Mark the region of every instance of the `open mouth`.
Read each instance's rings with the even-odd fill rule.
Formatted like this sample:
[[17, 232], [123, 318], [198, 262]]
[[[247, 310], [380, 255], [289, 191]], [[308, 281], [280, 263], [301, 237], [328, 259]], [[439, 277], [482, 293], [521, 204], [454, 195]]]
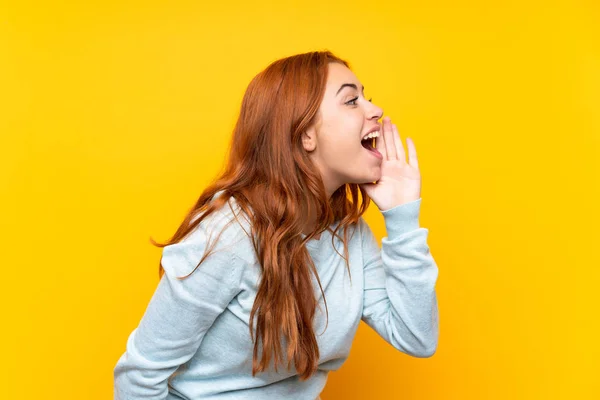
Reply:
[[361, 141], [361, 145], [367, 150], [379, 158], [383, 158], [380, 152], [376, 149], [376, 143], [377, 137], [373, 137], [371, 138], [366, 138], [362, 140]]
[[372, 150], [376, 148], [376, 138], [366, 138], [368, 139], [364, 139], [361, 141], [361, 145], [368, 150]]

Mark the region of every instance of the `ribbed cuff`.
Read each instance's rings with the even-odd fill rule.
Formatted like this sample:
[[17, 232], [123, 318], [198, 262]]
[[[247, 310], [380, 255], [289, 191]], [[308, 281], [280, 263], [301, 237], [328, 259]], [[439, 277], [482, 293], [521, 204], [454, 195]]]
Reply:
[[388, 238], [393, 238], [405, 233], [419, 228], [419, 218], [421, 202], [422, 198], [419, 199], [393, 207], [393, 208], [383, 211], [384, 220]]

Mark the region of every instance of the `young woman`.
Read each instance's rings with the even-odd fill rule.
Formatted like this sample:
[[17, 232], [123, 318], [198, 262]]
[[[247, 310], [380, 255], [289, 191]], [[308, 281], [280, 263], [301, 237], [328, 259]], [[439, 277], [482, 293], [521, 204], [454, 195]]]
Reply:
[[[318, 399], [330, 371], [339, 369], [348, 356], [359, 322], [363, 321], [396, 349], [415, 357], [431, 357], [438, 348], [438, 312], [435, 285], [439, 271], [427, 244], [428, 229], [419, 226], [421, 180], [414, 143], [407, 139], [408, 162], [396, 127], [387, 116], [379, 124], [383, 111], [364, 96], [364, 88], [345, 62], [328, 51], [300, 54], [275, 61], [253, 79], [245, 92], [225, 171], [204, 191], [168, 244], [155, 244], [163, 248], [159, 272], [160, 281], [137, 328], [129, 336], [125, 351], [114, 368], [114, 399]], [[383, 215], [387, 232], [381, 247], [362, 216], [372, 199]]]

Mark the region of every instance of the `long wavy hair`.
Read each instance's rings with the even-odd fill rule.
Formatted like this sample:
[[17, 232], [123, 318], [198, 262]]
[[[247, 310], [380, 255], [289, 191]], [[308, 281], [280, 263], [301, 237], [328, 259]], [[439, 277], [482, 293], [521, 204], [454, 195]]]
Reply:
[[[287, 341], [287, 369], [292, 359], [301, 380], [307, 380], [318, 368], [319, 350], [313, 327], [313, 319], [318, 303], [314, 295], [310, 272], [315, 275], [324, 298], [323, 290], [314, 264], [305, 246], [308, 241], [326, 230], [332, 233], [332, 246], [336, 237], [343, 241], [344, 252], [335, 251], [345, 260], [349, 275], [348, 254], [348, 228], [355, 225], [370, 204], [370, 199], [358, 184], [344, 184], [328, 198], [319, 170], [311, 161], [302, 144], [301, 135], [319, 119], [319, 109], [324, 95], [329, 62], [337, 62], [349, 67], [349, 63], [326, 51], [317, 51], [292, 56], [275, 61], [252, 79], [243, 97], [239, 117], [234, 128], [227, 161], [224, 170], [203, 192], [170, 240], [162, 244], [150, 239], [155, 246], [162, 247], [179, 242], [200, 224], [203, 219], [224, 206], [232, 196], [250, 221], [252, 243], [261, 267], [262, 276], [250, 316], [250, 335], [254, 344], [252, 375], [266, 370], [273, 354], [276, 368], [282, 360], [281, 337]], [[316, 226], [304, 239], [301, 235], [307, 216], [316, 213]], [[209, 256], [214, 244], [203, 256], [196, 268]], [[255, 339], [251, 322], [257, 313]], [[262, 356], [258, 361], [259, 339], [263, 348]], [[165, 273], [159, 262], [159, 279]], [[332, 231], [330, 226], [337, 222], [336, 228]], [[343, 229], [343, 239], [337, 232]], [[219, 196], [212, 198], [220, 190]]]

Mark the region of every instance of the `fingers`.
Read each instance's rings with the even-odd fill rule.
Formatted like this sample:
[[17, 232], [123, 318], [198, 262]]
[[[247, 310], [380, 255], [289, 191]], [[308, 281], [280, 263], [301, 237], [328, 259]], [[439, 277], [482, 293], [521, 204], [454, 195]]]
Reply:
[[393, 160], [397, 159], [396, 148], [394, 143], [393, 132], [391, 121], [390, 117], [384, 117], [383, 122], [383, 131], [384, 145], [388, 160]]
[[406, 162], [406, 155], [404, 149], [401, 138], [399, 135], [399, 133], [395, 124], [391, 124], [392, 128], [392, 135], [394, 142], [394, 147], [396, 152], [397, 158], [398, 159], [403, 161]]
[[376, 140], [376, 149], [382, 154], [383, 158], [383, 160], [387, 160], [387, 153], [385, 149], [385, 141], [383, 131], [383, 123], [379, 125], [381, 125], [380, 134], [378, 138]]
[[[397, 125], [391, 123], [391, 119], [388, 117], [384, 117], [382, 124], [382, 128], [383, 134], [378, 138], [377, 147], [384, 157], [384, 159], [391, 160], [401, 160], [407, 163], [405, 150], [402, 143], [402, 139], [396, 126]], [[415, 146], [413, 141], [411, 138], [407, 138], [408, 159], [408, 163], [418, 169], [418, 160]]]
[[412, 139], [411, 138], [407, 138], [407, 143], [409, 158], [409, 164], [414, 167], [418, 169], [419, 168], [417, 155], [416, 148]]

